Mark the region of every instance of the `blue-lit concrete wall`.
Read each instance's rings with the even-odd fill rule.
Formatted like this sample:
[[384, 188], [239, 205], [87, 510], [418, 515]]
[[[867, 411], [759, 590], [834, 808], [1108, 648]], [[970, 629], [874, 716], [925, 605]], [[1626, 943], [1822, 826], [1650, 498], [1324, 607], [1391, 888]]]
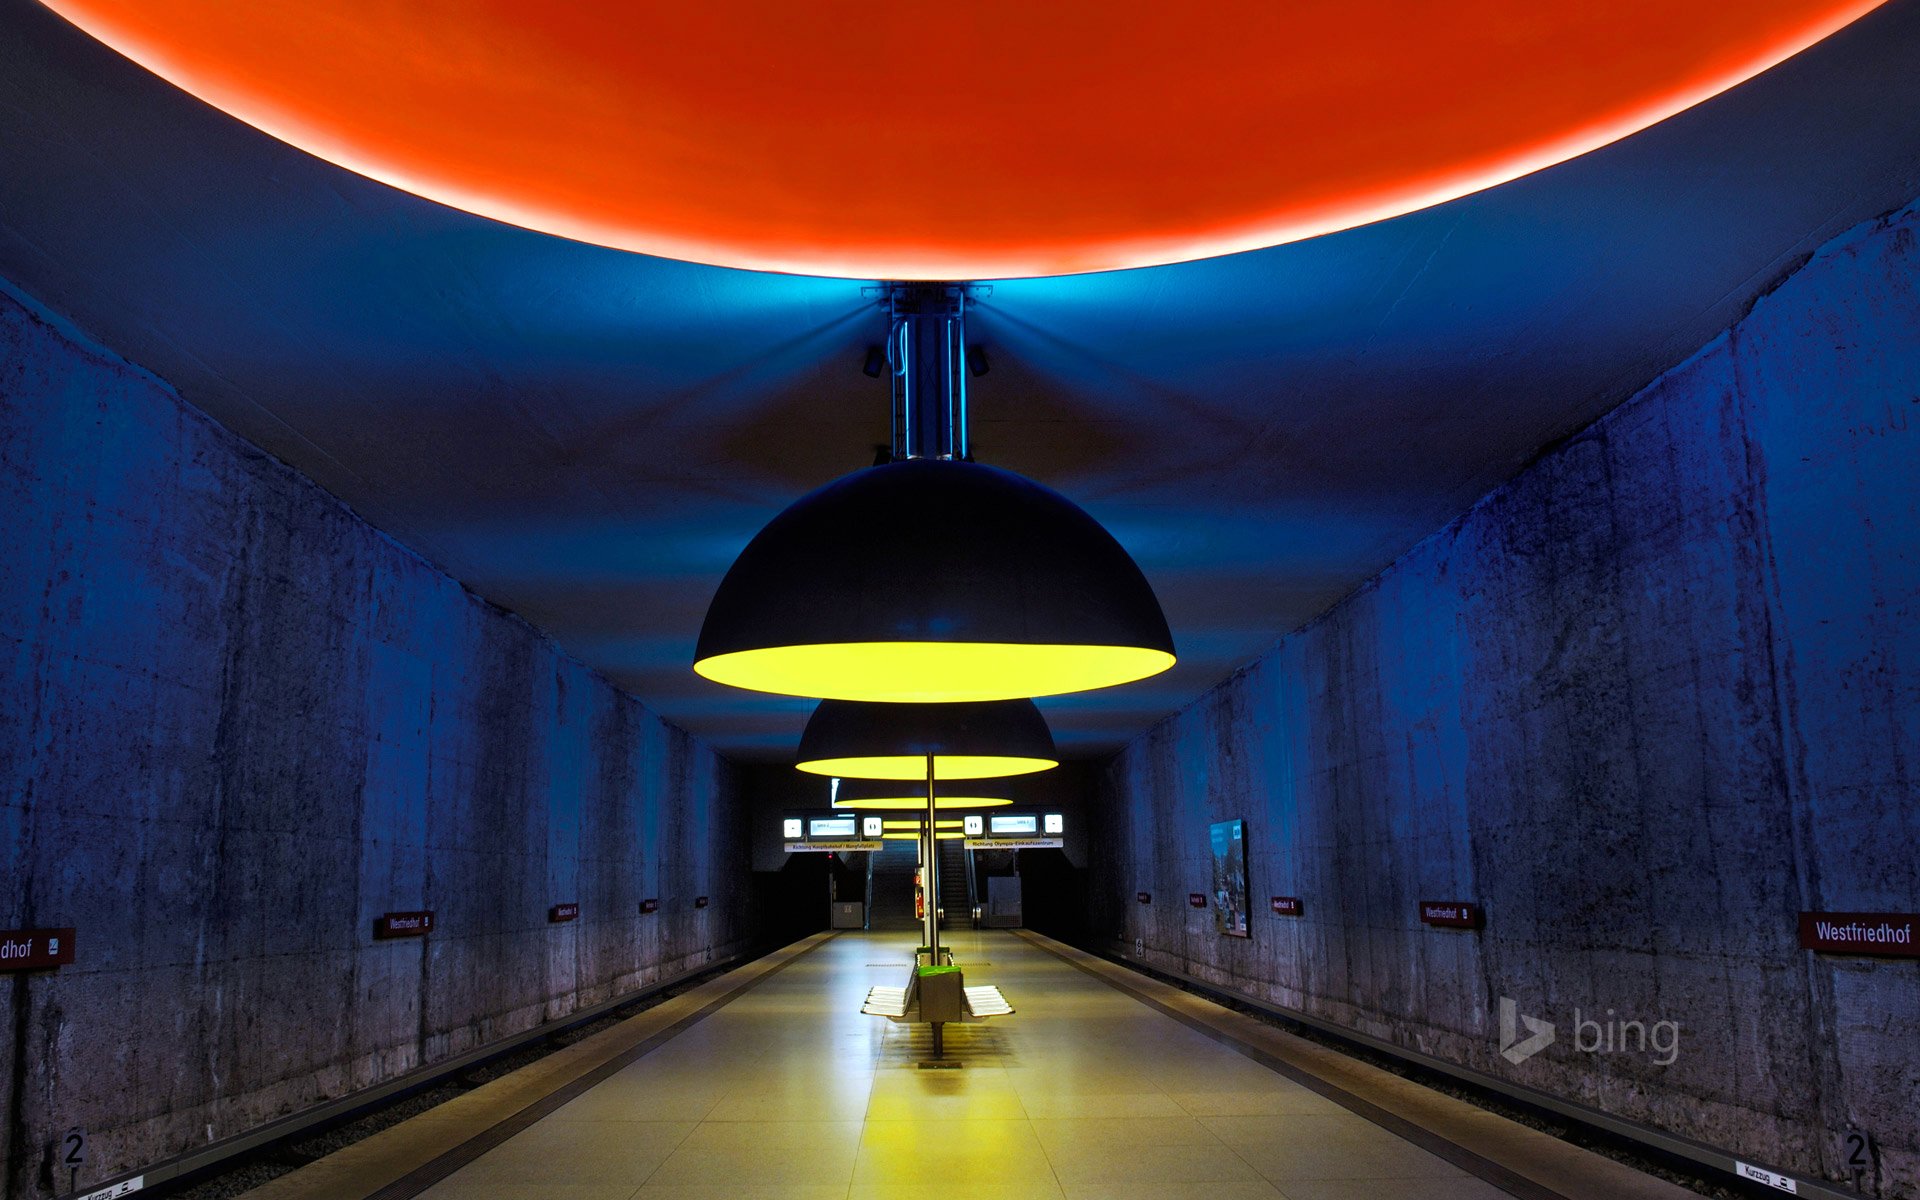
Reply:
[[[1123, 952], [1418, 1050], [1807, 1175], [1840, 1177], [1838, 1137], [1854, 1125], [1879, 1139], [1881, 1194], [1920, 1196], [1920, 963], [1819, 957], [1796, 948], [1799, 911], [1920, 911], [1920, 217], [1912, 210], [1838, 238], [1758, 304], [1746, 319], [1599, 423], [1548, 454], [1318, 621], [1126, 749], [1108, 768], [1097, 813], [1095, 930]], [[1220, 938], [1186, 893], [1209, 890], [1208, 822], [1238, 816], [1250, 822], [1253, 939]], [[1679, 1022], [1679, 1055], [1582, 1053], [1574, 1043], [1575, 1010], [1581, 1018]], [[1517, 1065], [1497, 1053], [1500, 997], [1559, 1027], [1555, 1045]], [[1415, 920], [1423, 898], [1484, 903], [1484, 933], [1429, 930]], [[1301, 896], [1304, 919], [1271, 915], [1272, 895]]]
[[[15, 294], [0, 290], [0, 920], [0, 927], [77, 926], [78, 962], [53, 973], [1, 974], [0, 1092], [10, 1197], [34, 1195], [45, 1141], [76, 1124], [92, 1134], [88, 1181], [166, 1158], [504, 1037], [739, 949], [749, 862], [732, 770], [715, 755], [362, 521], [297, 474], [214, 425], [157, 380], [99, 350]], [[378, 913], [433, 909], [439, 926], [426, 940], [374, 941]], [[549, 925], [549, 905], [580, 902], [579, 921]]]

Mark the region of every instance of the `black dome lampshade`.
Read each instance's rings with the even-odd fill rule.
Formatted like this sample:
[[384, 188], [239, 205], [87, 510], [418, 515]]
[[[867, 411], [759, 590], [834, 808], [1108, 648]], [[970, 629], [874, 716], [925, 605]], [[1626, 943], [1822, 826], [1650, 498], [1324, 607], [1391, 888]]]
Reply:
[[[1043, 716], [1030, 699], [949, 704], [903, 704], [825, 700], [817, 706], [802, 735], [796, 766], [807, 773], [848, 778], [928, 781], [928, 758], [932, 756], [934, 780], [980, 779], [1032, 773], [1059, 765], [1053, 741]], [[925, 807], [925, 791], [919, 805]]]
[[[832, 808], [865, 811], [911, 811], [925, 814], [928, 798], [925, 783], [866, 779], [849, 777], [839, 780], [832, 799]], [[935, 784], [935, 808], [941, 812], [977, 810], [1011, 805], [1014, 801], [1004, 793], [1004, 785], [979, 780], [954, 780]]]
[[1101, 525], [1066, 497], [1011, 472], [964, 461], [914, 457], [862, 470], [804, 496], [771, 521], [746, 547], [724, 578], [707, 613], [695, 654], [695, 672], [723, 684], [779, 694], [892, 703], [969, 702], [1061, 694], [1125, 683], [1164, 671], [1176, 661], [1171, 635], [1158, 601], [1137, 564]]

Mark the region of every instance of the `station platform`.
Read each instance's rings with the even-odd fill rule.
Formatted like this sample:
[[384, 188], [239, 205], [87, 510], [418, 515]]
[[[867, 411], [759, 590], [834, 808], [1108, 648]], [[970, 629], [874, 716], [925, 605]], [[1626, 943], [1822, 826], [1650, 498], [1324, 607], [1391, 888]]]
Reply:
[[1019, 1010], [1015, 1016], [947, 1028], [945, 1067], [932, 1067], [927, 1029], [859, 1014], [868, 988], [904, 979], [916, 939], [911, 933], [823, 933], [724, 975], [506, 1077], [248, 1193], [255, 1200], [508, 1200], [749, 1200], [763, 1196], [810, 1200], [1470, 1200], [1669, 1200], [1693, 1193], [1029, 932], [984, 931], [953, 934], [954, 953], [972, 981], [996, 983]]

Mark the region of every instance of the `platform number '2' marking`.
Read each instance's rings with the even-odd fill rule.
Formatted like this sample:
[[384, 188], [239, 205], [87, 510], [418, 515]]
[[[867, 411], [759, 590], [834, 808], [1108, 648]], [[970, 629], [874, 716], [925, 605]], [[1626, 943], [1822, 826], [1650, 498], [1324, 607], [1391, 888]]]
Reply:
[[85, 1162], [86, 1131], [79, 1127], [73, 1127], [64, 1135], [63, 1142], [66, 1152], [62, 1160], [64, 1165], [76, 1169]]
[[1857, 1130], [1847, 1131], [1844, 1144], [1847, 1152], [1846, 1165], [1856, 1176], [1868, 1172], [1872, 1166], [1869, 1153], [1869, 1141], [1865, 1134]]

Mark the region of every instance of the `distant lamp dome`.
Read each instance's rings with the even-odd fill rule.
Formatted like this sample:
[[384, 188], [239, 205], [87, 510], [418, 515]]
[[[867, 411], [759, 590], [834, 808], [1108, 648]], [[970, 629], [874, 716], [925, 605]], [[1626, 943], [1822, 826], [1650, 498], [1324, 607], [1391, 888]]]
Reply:
[[[921, 760], [922, 779], [907, 787], [898, 781], [862, 779], [850, 777], [841, 779], [834, 793], [832, 805], [835, 810], [893, 811], [906, 810], [924, 814], [927, 808], [927, 794], [924, 782], [924, 760]], [[991, 793], [1001, 790], [999, 785], [971, 780], [956, 780], [947, 784], [935, 784], [935, 808], [941, 812], [984, 809], [1012, 805], [1012, 798]]]
[[[825, 700], [817, 706], [802, 735], [796, 765], [802, 772], [843, 778], [927, 781], [928, 759], [932, 755], [935, 780], [981, 779], [1033, 773], [1059, 765], [1054, 744], [1043, 716], [1030, 699], [956, 704], [896, 704]], [[927, 804], [923, 793], [918, 806]]]
[[972, 702], [1052, 695], [1109, 687], [1157, 674], [1175, 663], [1173, 641], [1161, 607], [1138, 565], [1100, 524], [1062, 495], [1011, 472], [963, 461], [914, 457], [856, 472], [800, 498], [756, 534], [725, 576], [710, 606], [697, 645], [694, 670], [711, 681], [751, 690], [838, 700], [908, 703]]

